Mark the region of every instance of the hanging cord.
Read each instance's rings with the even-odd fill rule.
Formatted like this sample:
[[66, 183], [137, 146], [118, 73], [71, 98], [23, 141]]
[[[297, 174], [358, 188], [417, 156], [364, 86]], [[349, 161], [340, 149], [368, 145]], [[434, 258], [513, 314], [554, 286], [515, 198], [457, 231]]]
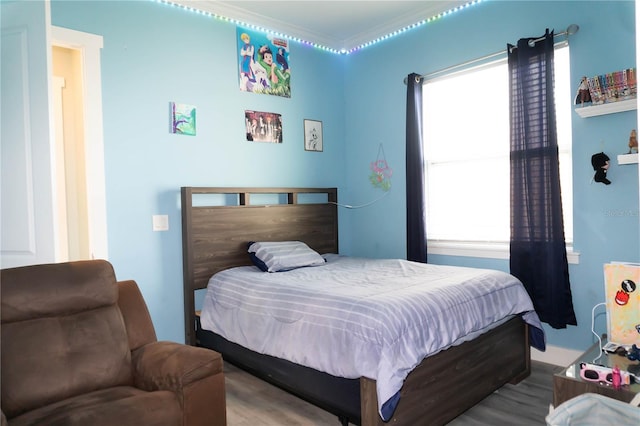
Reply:
[[366, 207], [371, 205], [377, 202], [386, 196], [389, 192], [390, 191], [386, 191], [383, 195], [374, 200], [364, 204], [354, 206], [346, 204], [343, 204], [335, 202], [329, 202], [330, 204], [334, 204], [340, 207], [342, 207], [350, 209], [357, 209]]
[[598, 340], [599, 344], [599, 350], [600, 348], [599, 354], [591, 363], [595, 363], [598, 359], [602, 357], [603, 352], [602, 347], [602, 341], [600, 336], [596, 333], [594, 329], [595, 325], [594, 326], [595, 318], [595, 311], [599, 306], [606, 305], [605, 301], [604, 303], [599, 303], [595, 305], [592, 309], [592, 317], [591, 330]]

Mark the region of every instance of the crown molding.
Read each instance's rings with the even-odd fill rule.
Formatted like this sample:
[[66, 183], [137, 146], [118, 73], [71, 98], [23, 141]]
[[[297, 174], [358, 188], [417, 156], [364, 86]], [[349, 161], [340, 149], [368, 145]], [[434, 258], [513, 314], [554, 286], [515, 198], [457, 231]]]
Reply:
[[[356, 16], [358, 10], [366, 6], [366, 2], [354, 2], [346, 1], [334, 3], [345, 9], [341, 18], [345, 23], [343, 32], [331, 34], [320, 25], [320, 30], [315, 30], [309, 26], [300, 25], [296, 23], [255, 12], [242, 5], [243, 1], [182, 0], [167, 0], [167, 2], [191, 8], [218, 16], [228, 18], [249, 25], [255, 26], [268, 31], [281, 34], [289, 38], [301, 40], [339, 51], [343, 50], [348, 51], [363, 45], [377, 40], [420, 22], [443, 13], [463, 6], [471, 2], [470, 0], [424, 1], [398, 2], [397, 10], [405, 11], [392, 17], [379, 19], [379, 23], [375, 22], [363, 23], [364, 29], [359, 31], [354, 21], [354, 32], [351, 36], [347, 28], [350, 17]], [[313, 16], [315, 21], [321, 23], [332, 19], [330, 11], [335, 12], [335, 8], [331, 9], [326, 5], [335, 2], [309, 2], [309, 8], [305, 13], [309, 16]], [[268, 2], [272, 5], [279, 3], [286, 8], [286, 2]], [[322, 15], [326, 10], [327, 16]], [[399, 3], [403, 3], [401, 9]]]

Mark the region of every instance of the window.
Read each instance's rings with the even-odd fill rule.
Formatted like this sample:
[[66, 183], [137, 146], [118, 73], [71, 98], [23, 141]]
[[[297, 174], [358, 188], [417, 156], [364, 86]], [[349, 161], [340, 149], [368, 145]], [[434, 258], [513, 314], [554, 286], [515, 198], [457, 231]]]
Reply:
[[[461, 245], [507, 245], [510, 235], [509, 103], [507, 58], [495, 62], [427, 81], [423, 89], [424, 139], [427, 216], [428, 243], [445, 242]], [[570, 85], [569, 46], [556, 47], [554, 78], [562, 196], [566, 242], [569, 247], [573, 240], [571, 147], [572, 141], [571, 122], [572, 91]]]

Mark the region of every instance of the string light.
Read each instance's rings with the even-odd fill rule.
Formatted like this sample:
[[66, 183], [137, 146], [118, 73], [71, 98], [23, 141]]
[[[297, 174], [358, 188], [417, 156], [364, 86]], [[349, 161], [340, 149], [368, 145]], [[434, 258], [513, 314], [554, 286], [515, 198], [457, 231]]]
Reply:
[[233, 24], [269, 34], [321, 50], [340, 55], [347, 55], [389, 39], [438, 20], [458, 12], [482, 2], [484, 0], [472, 0], [465, 4], [458, 6], [434, 16], [419, 21], [415, 23], [402, 28], [359, 45], [350, 49], [343, 48], [339, 49], [332, 48], [296, 37], [277, 32], [257, 25], [251, 24], [245, 22], [188, 6], [175, 3], [169, 0], [150, 0], [159, 3], [182, 9], [186, 11], [195, 13]]

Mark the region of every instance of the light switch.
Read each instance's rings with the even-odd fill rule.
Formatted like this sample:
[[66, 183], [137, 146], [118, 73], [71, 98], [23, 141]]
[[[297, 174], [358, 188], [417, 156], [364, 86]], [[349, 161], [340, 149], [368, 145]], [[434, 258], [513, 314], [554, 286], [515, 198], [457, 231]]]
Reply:
[[153, 227], [153, 231], [165, 231], [169, 230], [169, 226], [168, 215], [153, 215], [152, 217]]

